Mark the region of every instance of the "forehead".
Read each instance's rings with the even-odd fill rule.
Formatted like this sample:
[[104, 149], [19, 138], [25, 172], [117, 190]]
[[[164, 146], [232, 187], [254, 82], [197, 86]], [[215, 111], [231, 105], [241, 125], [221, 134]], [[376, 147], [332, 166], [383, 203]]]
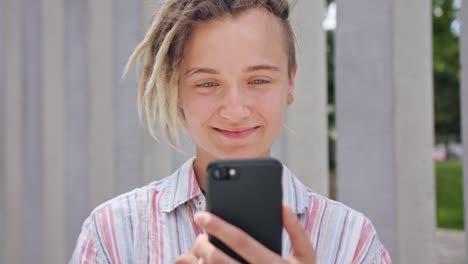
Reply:
[[287, 61], [287, 51], [284, 31], [281, 20], [262, 8], [253, 8], [234, 15], [228, 15], [205, 22], [197, 23], [193, 28], [190, 36], [185, 45], [184, 54], [184, 59], [185, 63], [197, 63], [204, 60], [210, 61], [213, 63], [227, 57], [252, 61], [253, 60], [272, 60], [282, 64]]

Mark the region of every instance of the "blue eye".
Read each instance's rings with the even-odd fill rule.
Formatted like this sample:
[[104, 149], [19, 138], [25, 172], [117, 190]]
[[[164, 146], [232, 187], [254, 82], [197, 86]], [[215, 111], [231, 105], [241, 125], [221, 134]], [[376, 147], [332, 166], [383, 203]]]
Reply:
[[257, 79], [250, 82], [251, 83], [257, 85], [264, 84], [268, 82], [265, 80], [259, 79]]
[[198, 87], [202, 87], [207, 88], [217, 86], [217, 84], [213, 82], [205, 82], [203, 83], [195, 85]]

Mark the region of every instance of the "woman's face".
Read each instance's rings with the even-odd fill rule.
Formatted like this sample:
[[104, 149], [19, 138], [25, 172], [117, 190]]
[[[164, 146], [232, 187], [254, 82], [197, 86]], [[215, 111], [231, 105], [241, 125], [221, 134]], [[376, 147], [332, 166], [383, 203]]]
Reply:
[[190, 38], [185, 47], [184, 60], [180, 67], [179, 92], [179, 105], [183, 110], [186, 120], [186, 126], [196, 145], [197, 155], [217, 159], [253, 158], [269, 156], [271, 147], [283, 126], [288, 94], [293, 92], [295, 69], [292, 74], [288, 72], [288, 60], [283, 31], [280, 20], [262, 9], [251, 9], [233, 17], [228, 15], [221, 18], [198, 24], [194, 27]]

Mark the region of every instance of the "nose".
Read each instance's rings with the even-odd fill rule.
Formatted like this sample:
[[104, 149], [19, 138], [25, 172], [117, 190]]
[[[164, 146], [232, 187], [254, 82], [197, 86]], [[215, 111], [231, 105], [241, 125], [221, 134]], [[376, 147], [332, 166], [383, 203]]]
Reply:
[[230, 87], [224, 95], [224, 97], [222, 101], [222, 105], [220, 109], [220, 116], [225, 119], [233, 122], [237, 122], [248, 118], [251, 114], [248, 104], [249, 99], [247, 94], [243, 90], [239, 85], [234, 87]]

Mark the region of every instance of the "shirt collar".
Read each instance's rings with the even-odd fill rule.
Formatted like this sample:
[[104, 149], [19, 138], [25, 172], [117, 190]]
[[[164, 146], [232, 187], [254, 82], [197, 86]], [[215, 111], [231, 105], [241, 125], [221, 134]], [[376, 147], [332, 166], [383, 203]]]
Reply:
[[181, 205], [185, 203], [202, 194], [201, 190], [198, 184], [195, 173], [193, 168], [193, 164], [195, 157], [193, 157], [188, 160], [175, 172], [167, 179], [167, 186], [164, 191], [162, 195], [162, 211], [168, 213], [172, 211]]
[[[162, 211], [168, 213], [189, 201], [201, 195], [203, 195], [197, 181], [193, 167], [193, 164], [195, 157], [193, 157], [188, 160], [175, 172], [167, 179], [167, 187], [162, 195]], [[305, 212], [308, 206], [308, 190], [292, 173], [284, 164], [283, 166], [282, 178], [283, 198], [283, 203], [290, 207], [295, 214], [301, 214]]]

